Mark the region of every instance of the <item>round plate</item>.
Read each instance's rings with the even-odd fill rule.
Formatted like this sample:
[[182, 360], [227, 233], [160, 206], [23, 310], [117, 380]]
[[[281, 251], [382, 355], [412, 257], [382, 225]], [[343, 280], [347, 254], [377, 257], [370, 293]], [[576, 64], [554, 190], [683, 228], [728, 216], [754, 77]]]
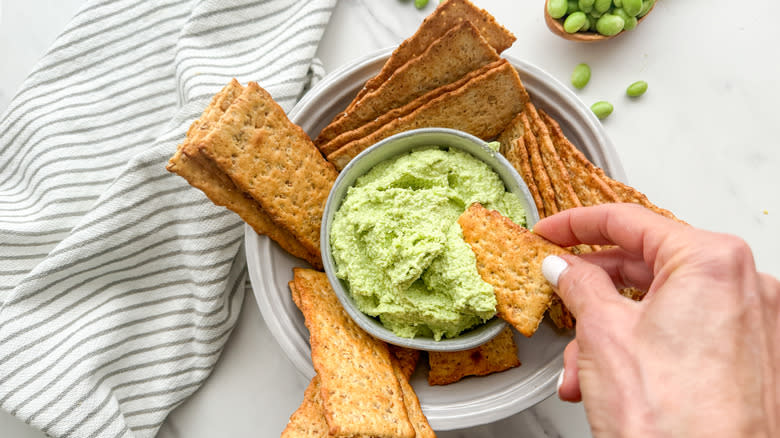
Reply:
[[[430, 424], [436, 430], [448, 430], [469, 427], [496, 421], [521, 411], [541, 401], [554, 393], [565, 346], [573, 337], [573, 332], [559, 332], [547, 317], [534, 336], [529, 339], [515, 333], [521, 367], [487, 376], [466, 378], [456, 383], [444, 386], [429, 386], [427, 382], [427, 364], [421, 363], [411, 381]], [[292, 280], [292, 268], [306, 263], [289, 255], [267, 237], [257, 235], [250, 226], [245, 226], [245, 245], [250, 279], [259, 308], [270, 331], [298, 371], [309, 379], [315, 375], [311, 362], [307, 331], [301, 314], [292, 301], [287, 283]], [[609, 175], [620, 180], [624, 179], [622, 167], [598, 119], [567, 87], [537, 67], [522, 61], [507, 57], [517, 70], [534, 103], [558, 121], [568, 138]], [[330, 74], [310, 90], [287, 116], [313, 137], [347, 106], [365, 82], [379, 72], [393, 49], [385, 49]]]

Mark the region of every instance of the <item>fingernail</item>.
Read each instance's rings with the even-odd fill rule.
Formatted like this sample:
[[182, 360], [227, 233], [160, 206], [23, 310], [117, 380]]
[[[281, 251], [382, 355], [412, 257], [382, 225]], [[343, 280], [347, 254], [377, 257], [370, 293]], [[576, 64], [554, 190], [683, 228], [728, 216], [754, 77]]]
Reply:
[[557, 387], [556, 392], [560, 393], [559, 392], [561, 387], [564, 381], [565, 377], [565, 369], [566, 368], [562, 369], [559, 375], [557, 382]]
[[568, 268], [568, 263], [561, 257], [554, 255], [549, 255], [543, 260], [542, 267], [542, 272], [545, 278], [551, 283], [553, 287], [557, 287], [560, 275]]

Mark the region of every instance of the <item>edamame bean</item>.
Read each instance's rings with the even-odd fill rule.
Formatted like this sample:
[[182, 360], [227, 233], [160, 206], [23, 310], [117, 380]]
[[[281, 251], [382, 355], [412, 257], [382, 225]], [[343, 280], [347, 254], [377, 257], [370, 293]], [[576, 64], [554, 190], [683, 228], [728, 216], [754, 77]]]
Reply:
[[593, 9], [589, 14], [592, 18], [597, 20], [599, 18], [605, 13], [601, 12], [600, 12], [595, 9]]
[[647, 14], [653, 6], [655, 2], [655, 0], [643, 0], [642, 9], [636, 17], [640, 18]]
[[624, 30], [633, 30], [635, 27], [636, 29], [637, 21], [636, 17], [630, 16], [621, 8], [616, 8], [612, 10], [612, 14], [616, 15], [622, 18], [625, 22], [624, 26]]
[[641, 11], [643, 6], [642, 0], [623, 0], [623, 4], [622, 7], [625, 12], [630, 16], [634, 17], [638, 15]]
[[548, 10], [549, 15], [555, 19], [562, 18], [567, 12], [568, 3], [567, 0], [549, 0], [547, 4]]
[[570, 14], [579, 10], [578, 1], [576, 0], [568, 0], [567, 10], [567, 14]]
[[578, 4], [579, 10], [583, 12], [588, 13], [592, 11], [595, 0], [578, 0]]
[[608, 11], [612, 6], [612, 0], [595, 0], [594, 7], [595, 10], [603, 14], [604, 13]]
[[585, 13], [578, 11], [567, 16], [565, 20], [563, 25], [564, 29], [567, 33], [575, 33], [579, 31], [585, 24], [587, 20]]
[[590, 30], [593, 25], [594, 20], [590, 17], [586, 15], [586, 21], [585, 23], [580, 30], [580, 32], [584, 32]]
[[608, 13], [603, 15], [597, 20], [596, 24], [596, 28], [597, 32], [603, 35], [608, 36], [612, 36], [617, 34], [622, 31], [625, 25], [625, 21], [619, 16]]
[[626, 89], [626, 94], [631, 97], [638, 97], [644, 94], [647, 90], [648, 86], [647, 82], [643, 81], [637, 81], [628, 86], [627, 91]]
[[589, 81], [591, 76], [591, 70], [588, 64], [584, 63], [579, 63], [574, 69], [571, 76], [571, 82], [574, 87], [578, 89], [581, 89], [585, 87]]
[[600, 101], [595, 103], [590, 107], [592, 111], [599, 119], [603, 119], [609, 116], [613, 112], [614, 108], [612, 104], [606, 101]]
[[613, 3], [616, 8], [618, 8], [622, 7], [622, 0], [613, 0]]
[[429, 0], [415, 0], [414, 3], [415, 7], [419, 9], [423, 9], [428, 4]]

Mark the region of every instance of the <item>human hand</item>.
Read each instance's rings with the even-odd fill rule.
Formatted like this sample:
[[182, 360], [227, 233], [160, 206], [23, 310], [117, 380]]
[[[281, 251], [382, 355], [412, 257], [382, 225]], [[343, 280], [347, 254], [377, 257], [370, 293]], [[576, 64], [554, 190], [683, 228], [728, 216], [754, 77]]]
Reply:
[[[609, 204], [563, 211], [537, 223], [533, 231], [564, 247], [582, 243], [617, 246], [581, 256], [548, 257], [543, 264], [545, 275], [577, 319], [576, 336], [564, 352], [564, 371], [559, 392], [561, 400], [583, 401], [595, 437], [777, 437], [780, 414], [780, 281], [756, 271], [751, 249], [738, 237], [699, 230], [663, 217], [639, 206], [628, 204]], [[622, 297], [616, 289], [631, 286], [649, 291], [641, 303]]]

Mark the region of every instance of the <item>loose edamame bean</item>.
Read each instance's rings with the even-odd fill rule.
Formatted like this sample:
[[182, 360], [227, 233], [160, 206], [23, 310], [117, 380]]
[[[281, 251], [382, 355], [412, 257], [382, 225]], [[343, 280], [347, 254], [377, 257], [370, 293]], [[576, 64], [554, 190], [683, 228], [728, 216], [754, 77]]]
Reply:
[[606, 101], [600, 101], [595, 103], [590, 107], [592, 111], [599, 119], [603, 119], [609, 116], [613, 112], [614, 108], [612, 104]]
[[637, 24], [637, 20], [636, 17], [630, 16], [621, 8], [614, 8], [611, 13], [620, 17], [625, 21], [624, 29], [629, 31], [635, 29]]
[[626, 89], [626, 94], [631, 97], [638, 97], [644, 94], [647, 90], [648, 86], [647, 82], [643, 81], [637, 81], [628, 86], [627, 91]]
[[565, 20], [563, 25], [564, 29], [567, 33], [575, 33], [579, 31], [584, 26], [587, 21], [586, 14], [580, 11], [577, 11], [567, 16]]
[[643, 0], [642, 9], [636, 17], [640, 18], [647, 14], [653, 6], [655, 2], [655, 0]]
[[623, 0], [622, 9], [630, 16], [634, 17], [638, 15], [641, 11], [643, 5], [642, 0]]
[[612, 0], [595, 0], [594, 7], [595, 10], [601, 13], [604, 13], [608, 11], [612, 6]]
[[414, 3], [415, 7], [419, 9], [423, 9], [428, 4], [429, 0], [415, 0]]
[[578, 4], [579, 10], [583, 12], [588, 13], [592, 11], [595, 0], [578, 0]]
[[567, 0], [549, 0], [547, 4], [548, 10], [549, 15], [555, 19], [562, 18], [567, 12], [568, 3]]
[[576, 0], [568, 0], [567, 11], [565, 13], [570, 14], [579, 10], [578, 1]]
[[584, 63], [579, 63], [574, 69], [571, 76], [571, 82], [574, 87], [578, 89], [581, 89], [585, 87], [589, 81], [591, 76], [591, 70], [588, 64]]
[[596, 28], [597, 32], [603, 35], [608, 36], [612, 36], [617, 34], [622, 31], [625, 25], [625, 21], [619, 16], [608, 13], [603, 15], [597, 20], [596, 24]]

